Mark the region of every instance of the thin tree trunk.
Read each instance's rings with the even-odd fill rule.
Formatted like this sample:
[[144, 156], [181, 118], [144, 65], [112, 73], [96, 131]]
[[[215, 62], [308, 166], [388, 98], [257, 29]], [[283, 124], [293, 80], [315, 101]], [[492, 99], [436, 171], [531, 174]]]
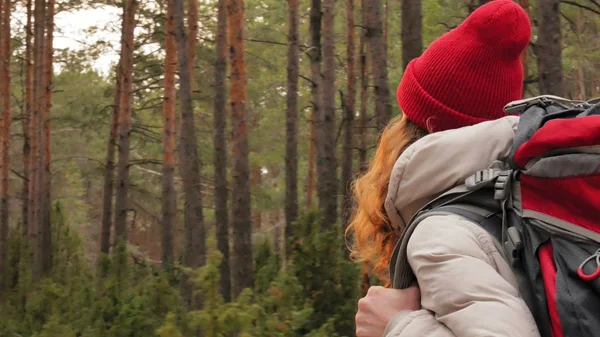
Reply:
[[316, 126], [316, 114], [317, 112], [313, 106], [313, 108], [309, 121], [309, 141], [308, 164], [307, 180], [306, 189], [306, 198], [305, 202], [307, 210], [313, 208], [313, 199], [315, 187], [316, 165], [316, 151], [315, 147], [316, 138], [315, 140]]
[[188, 46], [187, 50], [188, 56], [188, 61], [190, 76], [190, 84], [193, 92], [193, 83], [195, 64], [196, 50], [198, 31], [198, 7], [197, 0], [187, 0], [187, 32]]
[[387, 63], [388, 57], [388, 45], [389, 27], [390, 23], [389, 20], [390, 4], [389, 0], [384, 0], [384, 16], [383, 31], [384, 55], [386, 61]]
[[316, 176], [317, 139], [317, 126], [319, 122], [322, 107], [322, 103], [321, 82], [322, 84], [321, 69], [322, 54], [321, 43], [321, 23], [322, 19], [321, 4], [321, 0], [311, 0], [310, 19], [310, 24], [311, 46], [308, 54], [310, 59], [311, 67], [311, 80], [312, 84], [311, 89], [313, 110], [311, 115], [310, 126], [309, 163], [309, 167], [307, 187], [307, 208], [312, 208]]
[[32, 82], [33, 76], [32, 53], [32, 0], [27, 0], [26, 8], [27, 14], [25, 50], [25, 105], [23, 123], [23, 170], [22, 203], [22, 233], [24, 239], [28, 238], [30, 229], [29, 216], [29, 201], [30, 179], [31, 152], [30, 135], [31, 116], [33, 107], [33, 93]]
[[410, 61], [420, 56], [423, 48], [422, 31], [422, 5], [421, 0], [401, 0], [401, 20], [402, 24], [401, 29], [402, 55], [403, 69], [406, 69]]
[[9, 197], [8, 193], [10, 173], [10, 153], [11, 145], [10, 132], [12, 120], [11, 111], [11, 101], [10, 90], [11, 78], [10, 74], [11, 52], [10, 16], [12, 8], [10, 0], [0, 0], [4, 4], [0, 9], [0, 31], [2, 35], [0, 42], [1, 53], [0, 58], [2, 70], [0, 73], [0, 82], [2, 83], [0, 93], [0, 99], [2, 111], [1, 150], [2, 156], [1, 171], [2, 179], [1, 183], [0, 214], [0, 293], [6, 288], [3, 277], [8, 264], [8, 227]]
[[31, 124], [32, 158], [31, 162], [30, 217], [29, 223], [32, 227], [33, 262], [33, 271], [32, 275], [34, 281], [39, 281], [43, 274], [43, 255], [44, 229], [42, 225], [41, 204], [40, 196], [43, 170], [41, 153], [43, 153], [43, 127], [42, 127], [44, 103], [44, 86], [45, 82], [44, 77], [44, 49], [44, 26], [46, 5], [45, 0], [35, 0], [34, 17], [35, 15], [34, 34], [34, 43], [35, 71], [33, 83], [34, 87], [34, 106]]
[[44, 72], [45, 89], [43, 114], [40, 115], [43, 123], [43, 172], [41, 181], [42, 185], [40, 198], [41, 202], [42, 210], [40, 214], [43, 228], [43, 271], [44, 275], [49, 274], [52, 266], [52, 234], [50, 217], [51, 209], [51, 173], [50, 169], [51, 157], [51, 126], [52, 94], [53, 72], [53, 41], [55, 0], [48, 0], [47, 4], [46, 29], [46, 33], [44, 57]]
[[367, 293], [371, 285], [370, 278], [370, 270], [369, 265], [366, 261], [361, 264], [361, 291], [364, 297]]
[[[368, 118], [367, 114], [368, 98], [367, 92], [369, 79], [368, 74], [368, 59], [366, 34], [366, 30], [361, 32], [360, 37], [360, 103], [359, 126], [360, 152], [359, 157], [359, 167], [361, 172], [364, 172], [367, 168], [367, 130]], [[361, 0], [361, 23], [364, 28], [366, 25], [366, 21], [365, 0]]]
[[226, 91], [225, 82], [227, 67], [227, 59], [226, 55], [227, 43], [227, 13], [226, 0], [218, 0], [216, 45], [215, 78], [214, 121], [214, 126], [215, 130], [214, 139], [215, 191], [215, 211], [217, 238], [217, 247], [223, 256], [220, 267], [220, 287], [222, 296], [226, 302], [231, 302], [231, 281], [229, 235], [229, 225], [227, 203], [228, 203], [227, 174], [227, 155], [226, 132]]
[[[347, 43], [347, 85], [344, 108], [345, 115], [344, 122], [344, 144], [342, 162], [342, 190], [344, 197], [342, 209], [342, 231], [344, 231], [349, 221], [352, 210], [352, 196], [351, 185], [352, 179], [353, 155], [354, 142], [353, 144], [354, 132], [355, 98], [356, 94], [355, 53], [354, 4], [354, 0], [346, 0], [346, 11], [347, 23], [346, 27]], [[348, 250], [344, 247], [344, 252], [348, 254]]]
[[[523, 50], [523, 51], [521, 55], [521, 60], [523, 67], [523, 73], [525, 81], [524, 80], [523, 87], [523, 95], [524, 97], [527, 90], [527, 88], [528, 70], [528, 57], [529, 47], [528, 47]], [[529, 0], [519, 0], [520, 4], [527, 14], [529, 17]]]
[[585, 56], [584, 47], [585, 45], [583, 41], [582, 35], [584, 31], [584, 24], [583, 19], [585, 18], [583, 9], [579, 7], [578, 14], [575, 18], [576, 22], [577, 54], [577, 80], [579, 91], [578, 99], [582, 100], [586, 100], [587, 94], [585, 79]]
[[130, 144], [131, 122], [131, 102], [133, 94], [132, 89], [133, 65], [134, 37], [134, 31], [136, 23], [135, 14], [138, 4], [137, 0], [125, 0], [123, 15], [123, 20], [126, 20], [125, 28], [122, 33], [122, 52], [121, 56], [122, 74], [122, 93], [119, 106], [118, 145], [117, 183], [116, 190], [115, 217], [115, 234], [117, 244], [127, 245], [127, 228], [126, 224], [128, 207], [129, 167]]
[[387, 62], [384, 51], [385, 49], [383, 37], [383, 31], [381, 3], [379, 0], [369, 0], [366, 10], [367, 20], [367, 37], [371, 58], [371, 65], [374, 84], [375, 100], [375, 110], [377, 114], [378, 129], [382, 130], [391, 118], [391, 106], [389, 94], [389, 88], [387, 74]]
[[[103, 254], [108, 255], [110, 248], [110, 237], [112, 224], [113, 208], [113, 202], [115, 159], [115, 155], [116, 141], [119, 119], [120, 104], [122, 92], [122, 67], [120, 61], [116, 68], [116, 87], [113, 108], [110, 132], [107, 146], [106, 165], [104, 175], [103, 205], [102, 226], [101, 230], [100, 251]], [[105, 276], [107, 271], [105, 267], [102, 272]], [[99, 261], [102, 263], [101, 258]]]
[[164, 86], [163, 109], [163, 145], [162, 206], [163, 217], [162, 218], [162, 265], [169, 273], [174, 262], [173, 253], [173, 229], [175, 220], [176, 204], [176, 192], [174, 186], [174, 180], [175, 160], [174, 156], [175, 138], [175, 89], [176, 55], [175, 33], [173, 13], [173, 2], [167, 2], [167, 10], [165, 39], [166, 51], [164, 63]]
[[[181, 128], [178, 151], [180, 166], [180, 175], [183, 181], [184, 189], [185, 210], [184, 223], [185, 231], [184, 238], [185, 242], [184, 249], [183, 264], [188, 267], [197, 268], [205, 264], [205, 236], [200, 174], [200, 163], [198, 153], [192, 96], [190, 67], [188, 57], [188, 42], [184, 21], [183, 0], [168, 0], [174, 2], [175, 36], [176, 37], [179, 75], [179, 94], [181, 114]], [[188, 307], [200, 307], [202, 302], [193, 300], [192, 288], [186, 277], [182, 283], [182, 295]]]
[[562, 56], [560, 14], [560, 0], [540, 0], [538, 4], [538, 40], [536, 53], [538, 62], [539, 90], [541, 93], [560, 96], [564, 95]]
[[299, 9], [297, 0], [288, 0], [288, 61], [287, 65], [286, 126], [285, 182], [286, 186], [285, 213], [286, 220], [285, 230], [287, 238], [293, 236], [291, 224], [295, 221], [298, 215], [298, 190], [297, 186], [298, 178], [298, 159], [297, 138], [298, 90], [299, 68]]
[[253, 281], [253, 263], [251, 237], [252, 232], [251, 221], [250, 188], [249, 154], [246, 102], [246, 87], [247, 83], [245, 57], [244, 4], [243, 0], [227, 0], [231, 73], [230, 75], [231, 83], [230, 94], [232, 118], [232, 165], [233, 169], [232, 204], [232, 224], [234, 245], [233, 274], [233, 294], [236, 298], [244, 288], [252, 287]]
[[[251, 188], [250, 186], [251, 192], [255, 188], [260, 188], [262, 184], [261, 168], [257, 166], [251, 167], [251, 176], [250, 180]], [[252, 222], [253, 230], [257, 228], [257, 230], [262, 228], [262, 213], [261, 209], [257, 208], [252, 209]]]
[[338, 211], [338, 206], [337, 193], [338, 187], [337, 166], [335, 137], [336, 133], [335, 122], [335, 51], [334, 28], [335, 13], [334, 0], [324, 0], [323, 5], [323, 57], [324, 65], [322, 93], [323, 110], [319, 117], [317, 125], [317, 164], [318, 182], [317, 189], [319, 201], [319, 207], [324, 213], [324, 222], [325, 228], [333, 228], [337, 221]]

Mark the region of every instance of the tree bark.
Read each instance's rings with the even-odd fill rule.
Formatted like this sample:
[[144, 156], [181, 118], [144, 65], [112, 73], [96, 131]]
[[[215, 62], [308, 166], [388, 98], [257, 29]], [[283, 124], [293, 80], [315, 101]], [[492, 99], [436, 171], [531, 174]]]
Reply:
[[560, 96], [564, 95], [563, 73], [562, 60], [562, 50], [561, 41], [562, 43], [560, 20], [560, 0], [541, 0], [538, 4], [538, 40], [536, 52], [538, 63], [539, 89], [541, 93]]
[[388, 60], [388, 45], [389, 27], [390, 25], [389, 20], [390, 4], [389, 0], [384, 0], [384, 9], [383, 36], [384, 50], [384, 54], [385, 60]]
[[299, 9], [297, 0], [288, 0], [288, 40], [287, 87], [286, 102], [287, 106], [286, 113], [286, 125], [285, 182], [286, 186], [285, 209], [286, 224], [285, 227], [286, 237], [293, 237], [292, 227], [291, 224], [297, 219], [298, 213], [298, 191], [297, 186], [298, 174], [297, 126], [299, 63]]
[[318, 182], [317, 189], [319, 200], [319, 207], [324, 213], [324, 220], [325, 228], [333, 228], [337, 221], [338, 211], [338, 206], [337, 193], [338, 187], [337, 166], [335, 136], [336, 136], [335, 113], [335, 51], [334, 28], [335, 13], [334, 0], [323, 0], [323, 59], [324, 65], [322, 93], [323, 110], [319, 117], [317, 127], [317, 164]]
[[187, 30], [188, 47], [187, 49], [188, 57], [188, 61], [190, 76], [190, 83], [193, 92], [193, 84], [195, 64], [196, 50], [198, 31], [198, 7], [197, 0], [187, 0], [187, 25], [188, 23]]
[[175, 138], [175, 88], [176, 56], [175, 33], [173, 13], [173, 2], [169, 1], [166, 6], [165, 56], [164, 65], [164, 86], [163, 109], [163, 143], [162, 208], [162, 264], [165, 269], [170, 272], [174, 262], [173, 253], [173, 230], [176, 212], [176, 192], [174, 186], [174, 180], [175, 160], [174, 156]]
[[[359, 168], [362, 173], [367, 169], [367, 134], [368, 118], [367, 114], [368, 98], [367, 92], [369, 79], [368, 72], [368, 58], [367, 47], [366, 30], [362, 30], [360, 36], [360, 102], [359, 125], [360, 155], [359, 153]], [[361, 23], [363, 27], [366, 27], [366, 19], [365, 0], [361, 0]]]
[[[262, 184], [262, 180], [261, 169], [259, 166], [254, 166], [251, 168], [250, 185], [250, 189], [251, 191], [257, 188], [260, 189]], [[262, 227], [262, 210], [257, 207], [252, 209], [251, 219], [253, 230], [260, 230]], [[251, 130], [255, 129], [254, 125]]]
[[40, 116], [43, 123], [43, 153], [41, 154], [43, 158], [43, 173], [41, 176], [41, 193], [40, 197], [41, 203], [41, 211], [40, 215], [43, 228], [42, 242], [43, 248], [43, 272], [45, 276], [50, 273], [52, 265], [52, 242], [51, 213], [51, 173], [50, 169], [51, 157], [51, 121], [52, 99], [53, 73], [53, 41], [55, 0], [48, 0], [46, 14], [46, 37], [44, 47], [44, 87], [45, 91], [44, 98], [44, 107]]
[[[204, 264], [206, 258], [204, 221], [202, 203], [200, 172], [200, 164], [197, 144], [191, 84], [191, 75], [189, 71], [188, 48], [189, 41], [186, 37], [186, 32], [184, 21], [183, 0], [168, 0], [174, 1], [175, 37], [176, 37], [180, 88], [179, 93], [181, 116], [181, 126], [179, 150], [180, 174], [183, 181], [185, 204], [186, 209], [184, 218], [185, 236], [183, 263], [186, 267], [197, 268]], [[188, 307], [200, 307], [202, 302], [193, 300], [192, 288], [186, 277], [182, 283], [182, 295]]]
[[120, 62], [122, 67], [122, 93], [119, 106], [118, 145], [118, 150], [117, 181], [115, 211], [115, 229], [116, 243], [126, 245], [127, 241], [127, 228], [126, 226], [128, 207], [129, 167], [130, 144], [131, 122], [131, 110], [133, 67], [134, 31], [136, 23], [135, 14], [138, 4], [137, 0], [124, 0], [123, 20], [126, 22], [122, 33], [121, 56]]
[[[347, 43], [347, 85], [344, 105], [344, 144], [342, 156], [342, 190], [344, 198], [342, 208], [342, 233], [344, 232], [350, 218], [352, 210], [352, 195], [351, 186], [352, 178], [354, 138], [354, 126], [355, 104], [356, 89], [355, 58], [354, 0], [346, 0], [346, 11], [347, 23], [346, 27]], [[349, 253], [344, 244], [344, 252]]]
[[307, 184], [307, 208], [312, 208], [313, 204], [313, 198], [315, 187], [317, 147], [317, 126], [319, 122], [322, 106], [322, 100], [321, 85], [322, 81], [321, 72], [322, 50], [321, 45], [321, 23], [322, 19], [321, 4], [321, 0], [311, 0], [310, 19], [310, 26], [311, 46], [308, 53], [310, 59], [311, 69], [311, 86], [312, 104], [313, 108], [310, 120], [310, 133], [309, 156]]
[[585, 53], [584, 49], [585, 43], [582, 37], [585, 29], [583, 19], [585, 18], [584, 9], [579, 8], [575, 19], [576, 29], [575, 33], [577, 41], [576, 43], [577, 49], [577, 81], [579, 92], [578, 99], [583, 100], [587, 100], [587, 94], [585, 79], [586, 78], [585, 73], [586, 73], [585, 66]]
[[[527, 88], [528, 70], [528, 57], [529, 47], [528, 47], [524, 49], [521, 55], [521, 60], [523, 67], [523, 73], [525, 81], [524, 80], [523, 87], [523, 95], [524, 97], [527, 90]], [[528, 15], [529, 17], [529, 0], [519, 0], [519, 2], [522, 7]]]
[[45, 72], [44, 61], [44, 46], [45, 42], [44, 29], [45, 15], [46, 5], [45, 0], [35, 0], [34, 17], [34, 59], [35, 72], [33, 81], [34, 89], [34, 105], [30, 131], [32, 146], [31, 151], [32, 155], [31, 162], [30, 216], [29, 222], [32, 228], [33, 271], [32, 275], [34, 282], [40, 280], [43, 274], [44, 267], [43, 262], [44, 230], [41, 219], [42, 215], [41, 200], [40, 196], [42, 182], [41, 177], [43, 173], [43, 159], [41, 155], [43, 152], [43, 130], [42, 123], [44, 115], [43, 111], [44, 107], [44, 86], [45, 82], [44, 77]]
[[402, 52], [403, 69], [406, 69], [410, 61], [420, 56], [423, 48], [422, 31], [422, 5], [421, 0], [401, 0], [401, 30]]
[[231, 281], [229, 235], [228, 202], [227, 165], [226, 120], [226, 91], [225, 82], [227, 67], [227, 58], [226, 54], [227, 44], [227, 13], [226, 0], [218, 0], [216, 45], [215, 78], [214, 121], [215, 132], [214, 137], [215, 193], [215, 211], [217, 238], [217, 247], [223, 256], [220, 267], [220, 287], [222, 296], [226, 302], [231, 302]]
[[368, 0], [368, 4], [366, 9], [367, 21], [367, 37], [371, 58], [371, 65], [374, 84], [375, 102], [375, 109], [377, 116], [378, 129], [382, 131], [391, 118], [391, 106], [389, 94], [389, 88], [387, 74], [387, 62], [384, 51], [383, 31], [381, 3], [379, 0]]
[[311, 209], [313, 206], [313, 199], [315, 187], [316, 163], [316, 134], [316, 114], [317, 112], [313, 105], [313, 109], [309, 120], [309, 140], [308, 163], [308, 168], [306, 184], [306, 195], [305, 204], [307, 209]]
[[233, 169], [232, 204], [232, 224], [234, 245], [233, 272], [233, 294], [236, 298], [244, 288], [253, 286], [253, 263], [251, 238], [252, 230], [251, 223], [250, 186], [249, 154], [246, 102], [246, 84], [247, 84], [245, 59], [244, 4], [243, 0], [228, 0], [227, 2], [231, 72], [230, 77], [231, 83], [230, 94], [232, 118], [232, 165]]
[[12, 6], [10, 0], [0, 0], [4, 4], [0, 9], [0, 30], [2, 37], [0, 40], [0, 58], [2, 70], [0, 72], [0, 98], [2, 113], [1, 147], [2, 159], [1, 168], [2, 182], [1, 180], [0, 199], [0, 294], [6, 287], [3, 276], [8, 265], [8, 232], [9, 226], [8, 222], [9, 202], [9, 197], [8, 193], [10, 173], [10, 157], [11, 141], [10, 132], [12, 120], [11, 111], [11, 99], [10, 90], [11, 78], [10, 74], [11, 52], [11, 41], [10, 22]]
[[[116, 68], [116, 87], [113, 108], [110, 132], [107, 147], [106, 164], [104, 174], [103, 205], [102, 225], [101, 229], [100, 252], [107, 255], [109, 254], [110, 246], [110, 237], [112, 224], [113, 208], [114, 175], [115, 165], [115, 153], [117, 132], [119, 120], [120, 103], [122, 92], [122, 67], [120, 61]], [[103, 274], [106, 275], [107, 270], [103, 269]], [[124, 30], [124, 21], [122, 28]]]
[[32, 53], [32, 0], [27, 0], [26, 7], [27, 17], [26, 22], [25, 61], [25, 94], [23, 126], [23, 170], [22, 203], [22, 233], [24, 239], [28, 238], [30, 230], [29, 215], [29, 205], [30, 175], [31, 155], [30, 132], [31, 118], [33, 106], [33, 89], [32, 85], [33, 76]]

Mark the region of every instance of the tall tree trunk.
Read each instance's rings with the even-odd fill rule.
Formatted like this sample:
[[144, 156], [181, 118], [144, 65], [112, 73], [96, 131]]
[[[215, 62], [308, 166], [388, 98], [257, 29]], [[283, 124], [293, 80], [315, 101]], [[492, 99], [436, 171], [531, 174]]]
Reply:
[[165, 40], [166, 50], [164, 64], [164, 86], [163, 109], [163, 152], [162, 199], [162, 265], [169, 273], [174, 262], [173, 253], [173, 229], [175, 220], [176, 204], [176, 192], [174, 186], [174, 180], [175, 160], [174, 156], [175, 138], [175, 105], [176, 107], [175, 95], [176, 49], [173, 10], [173, 2], [167, 2], [166, 9], [166, 25]]
[[187, 0], [187, 32], [188, 46], [187, 50], [188, 56], [188, 61], [190, 76], [190, 83], [193, 92], [193, 83], [195, 64], [196, 50], [198, 31], [198, 7], [197, 0]]
[[390, 24], [389, 19], [390, 5], [390, 1], [388, 0], [384, 0], [384, 14], [383, 31], [384, 55], [386, 62], [388, 59], [388, 44], [389, 28]]
[[371, 65], [374, 84], [375, 100], [375, 109], [377, 116], [378, 129], [382, 130], [391, 118], [391, 106], [389, 94], [389, 88], [387, 74], [387, 62], [384, 51], [385, 49], [383, 37], [383, 29], [381, 3], [379, 0], [368, 0], [368, 4], [366, 9], [367, 21], [367, 37], [371, 58]]
[[49, 274], [52, 266], [52, 234], [50, 217], [51, 209], [51, 173], [50, 169], [51, 157], [51, 123], [52, 95], [53, 73], [53, 41], [55, 0], [48, 0], [46, 14], [46, 36], [44, 48], [44, 73], [45, 89], [43, 114], [40, 115], [43, 123], [43, 172], [41, 180], [42, 185], [40, 198], [42, 209], [40, 215], [43, 228], [43, 271], [44, 275]]
[[252, 235], [251, 218], [250, 192], [249, 151], [247, 128], [246, 86], [247, 82], [245, 58], [244, 4], [243, 0], [227, 0], [231, 74], [231, 85], [230, 92], [232, 120], [232, 165], [233, 169], [232, 204], [232, 223], [234, 246], [233, 271], [233, 294], [236, 298], [244, 288], [252, 287], [253, 281], [253, 263], [251, 239]]
[[319, 201], [319, 207], [324, 213], [324, 220], [325, 228], [333, 228], [337, 221], [338, 210], [337, 199], [337, 191], [338, 187], [336, 151], [335, 137], [336, 133], [335, 126], [335, 53], [334, 28], [335, 12], [333, 0], [325, 0], [323, 3], [323, 55], [324, 67], [322, 87], [322, 96], [323, 108], [319, 116], [317, 126], [317, 164], [318, 182], [317, 189]]
[[[261, 188], [262, 182], [261, 167], [255, 166], [251, 168], [250, 186], [251, 192], [255, 188]], [[262, 211], [259, 207], [252, 208], [252, 224], [253, 228], [258, 230], [262, 228]]]
[[[190, 67], [188, 57], [189, 42], [186, 36], [184, 20], [183, 0], [168, 0], [174, 2], [175, 36], [176, 37], [179, 75], [179, 94], [181, 114], [181, 126], [179, 150], [180, 173], [184, 187], [185, 212], [184, 221], [185, 232], [184, 237], [185, 242], [184, 248], [183, 265], [192, 268], [198, 268], [204, 264], [206, 251], [205, 244], [205, 236], [201, 189], [200, 170], [200, 164], [198, 152], [192, 95]], [[188, 307], [200, 307], [202, 302], [193, 300], [192, 289], [186, 277], [182, 283], [182, 295]]]
[[371, 285], [369, 264], [367, 262], [363, 262], [361, 265], [361, 291], [363, 296], [366, 296], [369, 289]]
[[585, 79], [585, 55], [584, 48], [585, 44], [582, 37], [584, 33], [584, 24], [583, 19], [585, 18], [583, 9], [579, 7], [578, 12], [575, 19], [576, 24], [577, 52], [577, 80], [579, 91], [578, 99], [582, 100], [586, 100], [587, 94]]
[[0, 138], [2, 147], [1, 151], [2, 155], [1, 171], [2, 179], [1, 183], [0, 212], [0, 292], [2, 292], [6, 286], [3, 281], [6, 268], [8, 264], [8, 227], [9, 197], [8, 193], [10, 173], [10, 157], [11, 141], [10, 132], [12, 120], [11, 111], [11, 99], [10, 90], [11, 78], [10, 74], [11, 52], [11, 41], [10, 22], [12, 6], [10, 0], [0, 0], [4, 3], [0, 10], [0, 30], [2, 37], [0, 40], [1, 57], [0, 58], [2, 70], [0, 73], [0, 82], [2, 83], [0, 93], [0, 99], [2, 111], [2, 135]]
[[30, 132], [30, 128], [33, 105], [33, 89], [32, 85], [33, 76], [32, 53], [32, 0], [27, 0], [26, 7], [27, 16], [26, 27], [25, 56], [25, 94], [23, 126], [23, 163], [22, 210], [22, 233], [24, 239], [28, 238], [30, 229], [29, 216], [29, 204], [30, 176], [31, 155]]
[[227, 69], [227, 58], [226, 54], [227, 44], [227, 13], [226, 0], [218, 0], [216, 45], [215, 78], [214, 121], [214, 127], [215, 131], [214, 138], [215, 196], [215, 211], [217, 238], [217, 246], [219, 250], [223, 255], [220, 267], [220, 287], [222, 296], [226, 302], [231, 301], [231, 281], [229, 235], [229, 221], [227, 205], [228, 201], [227, 168], [226, 120], [226, 91], [225, 81]]
[[[305, 204], [307, 209], [311, 209], [313, 206], [313, 199], [315, 187], [316, 165], [316, 114], [317, 112], [313, 105], [313, 109], [309, 120], [309, 140], [308, 163], [308, 169], [306, 181], [306, 195]], [[314, 99], [314, 93], [313, 96]]]
[[[116, 77], [115, 75], [116, 87], [112, 115], [111, 125], [107, 147], [106, 164], [104, 174], [103, 204], [102, 225], [101, 229], [100, 252], [108, 256], [110, 248], [110, 237], [112, 224], [113, 208], [113, 202], [115, 159], [116, 140], [119, 121], [120, 104], [122, 92], [122, 66], [120, 61], [116, 68]], [[105, 263], [100, 259], [99, 261], [103, 267], [102, 272], [105, 276], [107, 271]], [[124, 20], [122, 30], [124, 27]]]
[[560, 20], [560, 0], [540, 0], [538, 3], [538, 41], [536, 51], [538, 63], [539, 91], [544, 94], [548, 94], [560, 96], [564, 96], [562, 57], [562, 50], [561, 41], [562, 43]]
[[402, 52], [403, 69], [406, 69], [410, 61], [420, 56], [423, 48], [422, 31], [422, 5], [421, 0], [401, 0], [401, 24], [402, 22], [401, 30]]
[[321, 4], [321, 0], [311, 0], [310, 19], [310, 24], [311, 46], [308, 53], [311, 65], [311, 80], [312, 84], [311, 88], [312, 100], [312, 104], [313, 108], [310, 121], [310, 134], [308, 174], [307, 191], [307, 208], [311, 208], [313, 204], [313, 199], [316, 174], [317, 140], [317, 129], [322, 107], [322, 94], [321, 90], [322, 85], [321, 68], [322, 55], [321, 40], [321, 26], [322, 19]]
[[[354, 146], [353, 142], [356, 88], [355, 61], [355, 45], [354, 0], [346, 0], [346, 11], [347, 23], [346, 27], [347, 43], [347, 85], [344, 108], [345, 115], [344, 120], [344, 144], [342, 162], [342, 190], [344, 198], [342, 208], [342, 233], [349, 222], [352, 210], [352, 193], [351, 188], [353, 160], [353, 150]], [[348, 250], [344, 247], [344, 252], [348, 254]]]
[[292, 228], [291, 224], [295, 221], [298, 215], [298, 191], [297, 187], [298, 177], [298, 159], [297, 138], [298, 90], [299, 68], [299, 9], [297, 0], [288, 0], [288, 42], [287, 85], [286, 104], [287, 102], [286, 117], [286, 127], [285, 180], [286, 188], [285, 211], [286, 223], [285, 228], [286, 236], [290, 237], [293, 236]]
[[134, 37], [134, 31], [136, 23], [135, 14], [138, 4], [137, 0], [124, 0], [123, 20], [126, 20], [122, 36], [121, 52], [122, 80], [122, 93], [119, 106], [118, 131], [118, 153], [117, 178], [115, 212], [115, 234], [117, 244], [127, 245], [127, 227], [126, 225], [128, 208], [129, 165], [131, 122], [131, 102], [133, 94], [132, 89], [133, 67]]
[[44, 77], [45, 72], [44, 61], [44, 47], [45, 41], [44, 30], [45, 15], [46, 5], [45, 0], [35, 0], [34, 17], [35, 15], [34, 34], [34, 59], [35, 71], [33, 83], [34, 87], [34, 104], [30, 135], [32, 144], [31, 172], [30, 207], [30, 218], [29, 222], [32, 227], [33, 272], [32, 274], [34, 282], [40, 280], [43, 274], [43, 257], [44, 229], [42, 225], [41, 202], [40, 196], [42, 191], [41, 187], [42, 183], [41, 176], [43, 173], [43, 159], [41, 155], [43, 152], [43, 130], [42, 123], [44, 115], [43, 111], [44, 107], [44, 86], [45, 82]]
[[[524, 80], [523, 87], [523, 95], [524, 97], [527, 90], [528, 68], [528, 57], [529, 47], [528, 47], [523, 50], [523, 51], [521, 55], [521, 60], [523, 67]], [[529, 17], [529, 0], [519, 0], [520, 4], [527, 14]]]
[[[359, 125], [360, 152], [359, 157], [359, 168], [362, 173], [367, 169], [367, 134], [368, 118], [367, 114], [368, 98], [367, 92], [369, 79], [368, 72], [368, 58], [367, 47], [366, 30], [362, 30], [360, 36], [360, 102]], [[365, 0], [361, 0], [361, 25], [366, 28], [366, 19]]]

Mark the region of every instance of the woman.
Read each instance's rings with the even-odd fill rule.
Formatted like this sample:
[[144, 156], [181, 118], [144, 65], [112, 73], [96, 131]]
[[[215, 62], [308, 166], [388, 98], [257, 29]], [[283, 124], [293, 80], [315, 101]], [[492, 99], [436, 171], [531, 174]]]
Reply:
[[[358, 206], [348, 230], [354, 237], [353, 255], [361, 261], [372, 264], [376, 273], [385, 283], [389, 284], [388, 268], [393, 249], [410, 218], [429, 201], [462, 182], [477, 170], [487, 168], [493, 161], [508, 157], [519, 117], [506, 117], [502, 109], [507, 103], [521, 98], [523, 73], [520, 55], [529, 43], [531, 31], [528, 15], [515, 3], [509, 0], [495, 0], [477, 9], [458, 27], [432, 43], [422, 56], [409, 64], [398, 87], [397, 99], [404, 116], [391, 122], [381, 136], [378, 148], [367, 172], [355, 182], [355, 195]], [[465, 219], [455, 215], [429, 216], [420, 224], [410, 238], [407, 252], [410, 265], [416, 276], [419, 288], [397, 290], [374, 287], [360, 303], [356, 320], [358, 337], [385, 335], [403, 337], [539, 336], [534, 320], [519, 292], [515, 276], [487, 232]]]

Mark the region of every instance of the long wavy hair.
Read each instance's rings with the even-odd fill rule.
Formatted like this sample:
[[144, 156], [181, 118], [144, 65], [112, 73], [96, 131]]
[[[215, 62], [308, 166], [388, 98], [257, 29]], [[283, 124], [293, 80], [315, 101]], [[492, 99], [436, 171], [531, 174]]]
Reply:
[[384, 284], [389, 285], [389, 276], [388, 267], [394, 247], [404, 228], [393, 229], [384, 208], [391, 172], [396, 161], [403, 151], [413, 143], [427, 134], [427, 132], [401, 115], [390, 122], [381, 134], [378, 146], [366, 172], [355, 181], [353, 188], [355, 207], [351, 221], [346, 230], [346, 236], [352, 236], [350, 251], [352, 259], [371, 265], [375, 274]]

